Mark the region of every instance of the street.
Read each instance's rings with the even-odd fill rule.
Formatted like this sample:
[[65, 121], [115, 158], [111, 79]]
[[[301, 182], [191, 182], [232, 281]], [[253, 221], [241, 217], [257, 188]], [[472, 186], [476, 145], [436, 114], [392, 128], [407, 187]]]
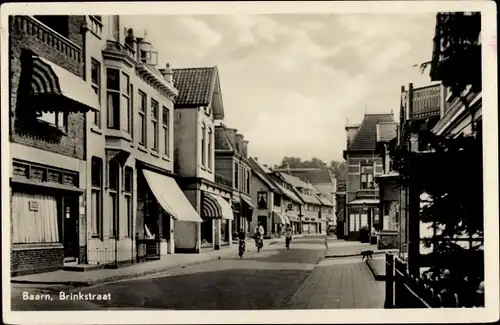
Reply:
[[[246, 246], [250, 251], [245, 253], [244, 258], [230, 257], [201, 264], [174, 269], [151, 275], [88, 287], [77, 288], [17, 285], [12, 285], [12, 310], [61, 310], [130, 309], [227, 310], [329, 308], [383, 308], [383, 282], [376, 283], [366, 264], [362, 262], [360, 257], [325, 259], [324, 236], [319, 236], [301, 238], [293, 241], [289, 251], [280, 243], [266, 247], [258, 254], [252, 244]], [[76, 300], [60, 300], [60, 291], [67, 296], [72, 292]], [[23, 300], [23, 292], [25, 297], [29, 295], [33, 298], [49, 298], [49, 300]], [[89, 293], [95, 294], [92, 300], [77, 300]], [[104, 296], [112, 298], [105, 300]]]

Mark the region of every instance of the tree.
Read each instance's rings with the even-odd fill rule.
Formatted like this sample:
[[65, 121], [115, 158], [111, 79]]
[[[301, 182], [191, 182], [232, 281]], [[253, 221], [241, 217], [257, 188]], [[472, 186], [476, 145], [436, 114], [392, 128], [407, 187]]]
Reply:
[[[480, 131], [476, 136], [459, 137], [454, 139], [436, 135], [429, 131], [423, 131], [418, 135], [422, 146], [432, 150], [425, 153], [409, 152], [405, 146], [393, 146], [390, 153], [394, 163], [394, 167], [409, 184], [413, 190], [417, 190], [419, 194], [425, 193], [428, 197], [423, 200], [419, 213], [421, 223], [431, 224], [435, 235], [422, 239], [425, 246], [433, 249], [426, 259], [431, 266], [431, 273], [438, 275], [445, 269], [451, 270], [453, 277], [461, 279], [467, 277], [477, 282], [484, 278], [484, 256], [481, 243], [484, 229], [483, 210], [482, 135]], [[459, 238], [468, 240], [462, 242]]]
[[323, 161], [320, 159], [316, 157], [314, 157], [310, 160], [302, 161], [301, 158], [295, 157], [291, 157], [285, 156], [279, 166], [279, 168], [327, 168], [327, 164]]

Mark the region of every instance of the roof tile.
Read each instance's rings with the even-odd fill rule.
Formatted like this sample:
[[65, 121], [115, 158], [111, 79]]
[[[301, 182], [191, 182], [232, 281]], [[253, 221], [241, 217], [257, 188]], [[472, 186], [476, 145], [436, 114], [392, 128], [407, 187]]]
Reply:
[[206, 67], [202, 68], [195, 68], [173, 69], [173, 76], [175, 87], [180, 91], [175, 101], [175, 105], [198, 106], [205, 106], [210, 104], [214, 85], [218, 72], [216, 67]]

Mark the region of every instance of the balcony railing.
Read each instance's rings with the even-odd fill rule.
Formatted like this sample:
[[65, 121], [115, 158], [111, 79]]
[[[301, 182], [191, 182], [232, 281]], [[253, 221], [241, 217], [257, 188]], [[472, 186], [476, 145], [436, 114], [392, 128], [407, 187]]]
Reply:
[[106, 46], [104, 50], [105, 52], [117, 54], [121, 55], [126, 56], [135, 61], [136, 61], [136, 56], [135, 51], [131, 47], [127, 45], [123, 45], [118, 42], [110, 40], [106, 40]]
[[37, 38], [38, 40], [55, 49], [69, 58], [80, 62], [81, 56], [81, 47], [80, 47], [64, 36], [55, 31], [33, 17], [29, 16], [14, 16], [11, 21], [11, 29], [17, 32], [22, 32]]
[[358, 189], [356, 192], [356, 197], [359, 198], [375, 198], [379, 196], [379, 190], [377, 189]]
[[103, 25], [101, 16], [96, 16], [90, 15], [89, 18], [89, 30], [95, 35], [100, 38], [102, 35], [102, 33]]

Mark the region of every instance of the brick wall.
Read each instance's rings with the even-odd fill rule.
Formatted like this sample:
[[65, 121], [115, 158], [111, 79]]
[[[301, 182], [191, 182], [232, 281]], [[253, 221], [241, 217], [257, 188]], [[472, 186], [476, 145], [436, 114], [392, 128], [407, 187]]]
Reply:
[[15, 249], [11, 251], [11, 275], [14, 276], [54, 271], [62, 268], [64, 263], [64, 249], [61, 247], [53, 247], [55, 248], [31, 249], [27, 249], [19, 250]]
[[[26, 112], [26, 107], [18, 99], [24, 95], [24, 87], [20, 87], [21, 73], [21, 53], [25, 50], [30, 50], [50, 61], [64, 68], [77, 75], [82, 77], [83, 65], [81, 54], [78, 60], [69, 56], [55, 46], [51, 46], [47, 40], [47, 35], [40, 37], [41, 33], [33, 28], [23, 29], [23, 23], [27, 21], [10, 17], [10, 26], [9, 44], [10, 52], [10, 77], [11, 85], [10, 90], [11, 126], [10, 131], [11, 141], [17, 143], [84, 160], [85, 140], [85, 117], [84, 113], [69, 114], [68, 121], [68, 135], [47, 138], [44, 134], [36, 134], [34, 127], [28, 129], [19, 125], [19, 116]], [[69, 16], [69, 39], [82, 49], [82, 36], [79, 32], [84, 16]]]

